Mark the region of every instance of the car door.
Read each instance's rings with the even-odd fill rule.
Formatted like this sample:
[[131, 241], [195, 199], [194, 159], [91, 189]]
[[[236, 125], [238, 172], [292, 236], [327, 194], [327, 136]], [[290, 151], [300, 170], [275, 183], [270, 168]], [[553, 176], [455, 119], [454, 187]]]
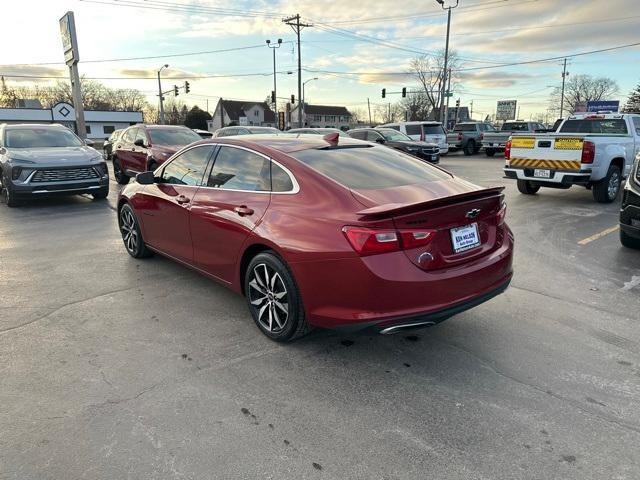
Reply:
[[366, 140], [370, 142], [386, 143], [384, 137], [379, 133], [375, 131], [371, 130], [366, 132]]
[[123, 132], [123, 135], [117, 140], [116, 145], [113, 151], [120, 162], [123, 170], [129, 169], [130, 160], [131, 148], [133, 146], [133, 142], [137, 133], [138, 128], [129, 128]]
[[[130, 145], [130, 157], [128, 169], [135, 173], [143, 172], [147, 170], [147, 149], [150, 142], [144, 129], [138, 128], [136, 134], [134, 143]], [[136, 145], [135, 142], [142, 142], [142, 145]]]
[[223, 145], [219, 147], [205, 183], [197, 192], [191, 203], [191, 233], [193, 241], [195, 265], [204, 271], [226, 282], [232, 281], [237, 260], [245, 240], [262, 218], [270, 202], [271, 180], [271, 160], [266, 156], [240, 146]]
[[145, 241], [152, 247], [187, 263], [193, 263], [193, 248], [189, 224], [189, 214], [194, 196], [203, 181], [209, 159], [216, 146], [212, 144], [196, 145], [185, 151], [163, 166], [157, 182], [152, 185], [147, 185], [142, 193], [142, 200], [137, 203], [136, 208], [140, 213]]

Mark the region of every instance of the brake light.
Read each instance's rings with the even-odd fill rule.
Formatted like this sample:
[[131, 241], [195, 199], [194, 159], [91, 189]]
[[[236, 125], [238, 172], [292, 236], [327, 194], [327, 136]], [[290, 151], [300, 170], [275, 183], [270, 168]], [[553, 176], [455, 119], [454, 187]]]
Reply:
[[484, 138], [484, 133], [481, 133], [479, 139], [480, 137], [481, 142]]
[[505, 146], [504, 156], [506, 160], [510, 160], [511, 150], [512, 141], [510, 140], [508, 140]]
[[458, 141], [462, 141], [463, 140], [463, 136], [462, 133], [458, 133], [458, 138], [457, 136]]
[[584, 141], [583, 146], [581, 160], [582, 163], [589, 164], [593, 163], [595, 158], [595, 143], [588, 141]]
[[363, 227], [345, 226], [342, 231], [352, 247], [359, 255], [364, 256], [403, 250], [404, 249], [418, 248], [429, 244], [434, 238], [436, 230], [405, 230], [375, 229]]

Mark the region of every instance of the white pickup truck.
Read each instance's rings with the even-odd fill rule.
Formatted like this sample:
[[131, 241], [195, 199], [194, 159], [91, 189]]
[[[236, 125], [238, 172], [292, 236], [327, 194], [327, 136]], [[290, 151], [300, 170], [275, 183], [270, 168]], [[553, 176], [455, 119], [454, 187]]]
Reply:
[[535, 194], [542, 187], [567, 189], [574, 185], [579, 185], [591, 190], [596, 201], [603, 203], [613, 202], [619, 193], [621, 181], [628, 177], [636, 155], [640, 150], [640, 115], [612, 113], [591, 113], [572, 115], [563, 121], [556, 133], [528, 134], [512, 135], [505, 148], [505, 177], [517, 180], [518, 190], [524, 194]]

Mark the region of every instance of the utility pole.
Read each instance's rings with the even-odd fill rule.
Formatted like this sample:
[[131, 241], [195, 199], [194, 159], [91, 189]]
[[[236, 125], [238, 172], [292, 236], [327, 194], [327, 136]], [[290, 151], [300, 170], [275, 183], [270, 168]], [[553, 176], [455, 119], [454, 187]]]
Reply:
[[[449, 69], [448, 74], [448, 86], [446, 92], [447, 92], [446, 103], [446, 110], [444, 114], [444, 119], [442, 124], [444, 128], [448, 130], [448, 124], [449, 106], [449, 102], [451, 91], [451, 69]], [[456, 112], [456, 124], [457, 122], [457, 110]]]
[[443, 10], [448, 10], [447, 24], [446, 37], [445, 52], [444, 63], [442, 74], [443, 75], [441, 91], [440, 119], [442, 121], [447, 121], [444, 117], [444, 109], [445, 105], [444, 98], [445, 90], [447, 83], [448, 63], [449, 41], [450, 34], [451, 12], [452, 9], [458, 7], [459, 0], [457, 0], [454, 6], [445, 7], [444, 4], [445, 0], [436, 0], [437, 3], [440, 4]]
[[565, 77], [569, 75], [569, 74], [566, 70], [567, 64], [567, 60], [565, 57], [563, 64], [562, 83], [561, 96], [560, 117], [561, 118], [563, 118], [564, 102], [565, 81]]
[[[282, 22], [292, 27], [297, 36], [298, 62], [298, 96], [299, 102], [302, 97], [302, 90], [301, 67], [301, 57], [300, 34], [301, 30], [305, 27], [310, 27], [313, 25], [300, 22], [300, 15], [296, 14], [295, 16], [289, 17], [282, 20]], [[298, 107], [298, 127], [302, 129], [302, 112], [300, 104]]]
[[280, 48], [282, 43], [282, 39], [278, 39], [276, 44], [271, 45], [271, 40], [266, 40], [267, 45], [273, 52], [273, 71], [274, 93], [274, 110], [277, 115], [277, 92], [276, 69], [276, 49]]
[[474, 104], [473, 100], [471, 100], [470, 105], [470, 120], [473, 120], [473, 102]]
[[158, 83], [159, 95], [158, 93], [159, 99], [159, 124], [165, 124], [165, 119], [163, 102], [164, 98], [162, 90], [161, 81], [161, 73], [162, 69], [170, 67], [166, 63], [157, 71]]
[[220, 114], [221, 128], [225, 127], [224, 126], [224, 113], [223, 100], [221, 97], [219, 101], [220, 110]]
[[369, 123], [371, 126], [372, 122], [371, 111], [370, 102], [369, 98], [367, 98], [368, 109], [369, 117]]
[[391, 117], [391, 104], [389, 101], [388, 106], [388, 122], [393, 122], [393, 119]]

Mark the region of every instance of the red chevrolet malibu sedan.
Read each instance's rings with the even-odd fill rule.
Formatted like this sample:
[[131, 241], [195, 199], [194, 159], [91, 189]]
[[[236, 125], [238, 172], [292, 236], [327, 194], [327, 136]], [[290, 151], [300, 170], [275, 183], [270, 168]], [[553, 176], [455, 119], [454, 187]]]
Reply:
[[372, 328], [384, 334], [434, 324], [477, 305], [505, 291], [512, 277], [513, 236], [505, 221], [506, 208], [501, 187], [481, 188], [405, 153], [382, 146], [332, 135], [263, 135], [217, 138], [200, 141], [182, 149], [155, 171], [138, 174], [137, 181], [124, 188], [118, 200], [119, 225], [127, 252], [137, 259], [157, 252], [195, 269], [244, 295], [256, 324], [265, 335], [277, 341], [288, 341], [307, 333], [313, 326], [351, 329]]

